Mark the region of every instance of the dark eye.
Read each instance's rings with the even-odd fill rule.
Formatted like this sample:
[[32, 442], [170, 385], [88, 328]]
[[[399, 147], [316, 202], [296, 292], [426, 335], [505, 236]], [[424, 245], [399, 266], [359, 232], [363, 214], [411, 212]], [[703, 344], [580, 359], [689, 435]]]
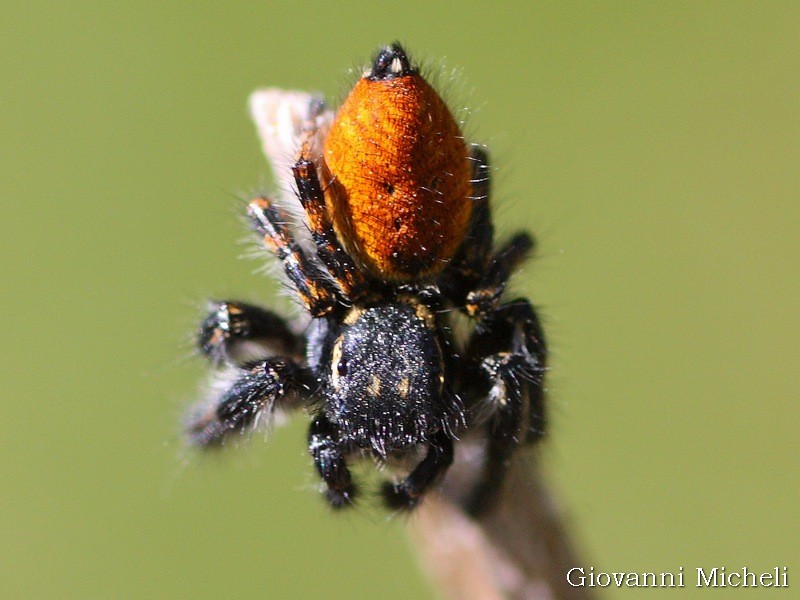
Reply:
[[346, 359], [340, 359], [336, 366], [338, 375], [341, 376], [346, 376], [348, 372], [348, 365]]

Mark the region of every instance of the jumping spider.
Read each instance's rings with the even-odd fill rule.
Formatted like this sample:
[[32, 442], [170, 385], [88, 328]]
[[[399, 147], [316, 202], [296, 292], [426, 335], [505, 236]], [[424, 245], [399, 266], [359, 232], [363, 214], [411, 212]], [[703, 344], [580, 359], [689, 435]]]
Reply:
[[[299, 148], [291, 172], [305, 227], [293, 226], [285, 208], [263, 196], [248, 203], [249, 220], [269, 251], [277, 256], [293, 291], [311, 318], [303, 334], [270, 310], [234, 301], [217, 302], [199, 328], [199, 349], [234, 373], [227, 387], [190, 417], [188, 432], [191, 442], [210, 447], [270, 416], [276, 408], [304, 408], [311, 413], [309, 449], [329, 503], [336, 508], [351, 505], [359, 491], [348, 467], [349, 458], [370, 455], [382, 462], [421, 455], [401, 482], [384, 482], [383, 497], [390, 508], [412, 509], [452, 464], [455, 442], [462, 434], [481, 429], [487, 440], [481, 478], [464, 508], [475, 516], [487, 509], [502, 483], [507, 463], [519, 445], [540, 440], [544, 430], [543, 378], [546, 358], [545, 340], [534, 310], [527, 300], [502, 301], [507, 280], [533, 247], [532, 239], [524, 232], [495, 248], [489, 197], [489, 166], [484, 149], [465, 144], [457, 123], [442, 100], [412, 66], [401, 46], [395, 44], [381, 49], [334, 118], [317, 98], [309, 97], [298, 134]], [[451, 329], [455, 310], [465, 314], [471, 322], [468, 338], [459, 342]], [[261, 350], [258, 360], [241, 359], [243, 347], [254, 344]]]

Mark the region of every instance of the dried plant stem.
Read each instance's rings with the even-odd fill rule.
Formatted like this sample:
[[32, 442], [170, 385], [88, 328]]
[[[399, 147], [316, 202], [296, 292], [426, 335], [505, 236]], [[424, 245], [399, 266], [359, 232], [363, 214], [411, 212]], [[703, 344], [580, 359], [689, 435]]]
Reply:
[[566, 578], [569, 569], [581, 565], [571, 547], [562, 518], [552, 501], [540, 477], [534, 461], [518, 459], [511, 467], [498, 503], [491, 512], [477, 521], [469, 518], [460, 507], [460, 502], [476, 474], [475, 461], [469, 458], [478, 451], [474, 446], [461, 449], [440, 494], [430, 494], [411, 521], [415, 543], [422, 563], [445, 599], [474, 600], [524, 599], [529, 600], [585, 600], [595, 597], [585, 588], [570, 586]]

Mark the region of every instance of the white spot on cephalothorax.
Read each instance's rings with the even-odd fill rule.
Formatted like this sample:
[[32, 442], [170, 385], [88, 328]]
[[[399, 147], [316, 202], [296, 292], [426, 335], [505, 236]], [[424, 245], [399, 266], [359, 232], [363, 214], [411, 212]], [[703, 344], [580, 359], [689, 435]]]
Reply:
[[347, 314], [343, 320], [344, 324], [348, 325], [352, 325], [356, 323], [364, 313], [363, 307], [353, 306]]
[[372, 375], [370, 382], [367, 387], [367, 391], [371, 396], [375, 397], [379, 396], [381, 387], [381, 382], [380, 378], [376, 375]]
[[407, 376], [401, 379], [398, 385], [398, 393], [401, 398], [405, 400], [408, 396], [410, 391], [410, 380]]
[[432, 330], [436, 327], [435, 317], [430, 308], [421, 302], [418, 297], [408, 294], [399, 294], [398, 300], [411, 306], [414, 308], [417, 318], [421, 320], [427, 328]]
[[331, 377], [333, 387], [338, 389], [340, 385], [340, 379], [339, 366], [342, 356], [342, 348], [343, 336], [340, 336], [335, 342], [332, 350], [331, 365]]
[[390, 65], [390, 71], [394, 74], [400, 74], [403, 69], [402, 61], [398, 58], [394, 58]]

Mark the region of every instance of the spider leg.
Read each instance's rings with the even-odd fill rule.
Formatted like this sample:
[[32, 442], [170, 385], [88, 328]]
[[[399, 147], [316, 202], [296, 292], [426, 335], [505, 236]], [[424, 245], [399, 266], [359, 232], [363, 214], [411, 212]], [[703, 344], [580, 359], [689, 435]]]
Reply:
[[479, 317], [486, 315], [496, 308], [508, 281], [514, 270], [527, 256], [534, 246], [533, 240], [528, 233], [519, 233], [514, 236], [492, 256], [491, 260], [483, 276], [475, 289], [469, 292], [466, 297], [465, 310], [469, 315]]
[[386, 482], [383, 488], [384, 499], [387, 506], [393, 509], [409, 510], [417, 506], [425, 493], [438, 477], [446, 471], [453, 461], [453, 440], [442, 428], [428, 444], [428, 451], [426, 455], [408, 476], [402, 481], [398, 483]]
[[466, 294], [479, 284], [491, 256], [494, 232], [489, 201], [490, 193], [490, 167], [485, 149], [477, 145], [472, 145], [471, 150], [472, 175], [471, 177], [473, 206], [468, 235], [458, 252], [440, 278], [439, 285], [447, 297], [460, 306], [465, 304]]
[[347, 465], [342, 451], [338, 429], [321, 413], [311, 423], [309, 429], [309, 449], [315, 466], [327, 488], [325, 492], [326, 499], [333, 508], [342, 508], [353, 503], [357, 490]]
[[487, 315], [473, 336], [468, 349], [471, 360], [480, 361], [480, 369], [488, 386], [484, 405], [479, 408], [489, 413], [486, 422], [487, 444], [482, 476], [467, 503], [467, 511], [475, 517], [489, 509], [500, 490], [510, 458], [521, 443], [534, 443], [543, 436], [545, 429], [545, 416], [543, 378], [546, 366], [547, 352], [542, 330], [535, 312], [527, 300], [518, 300], [503, 305]]
[[199, 446], [207, 447], [221, 445], [233, 432], [243, 432], [262, 415], [270, 415], [276, 405], [287, 407], [291, 406], [293, 397], [297, 394], [310, 389], [313, 384], [313, 377], [308, 370], [300, 366], [293, 360], [281, 357], [272, 357], [267, 359], [249, 363], [233, 370], [233, 382], [210, 403], [205, 402], [195, 408], [189, 416], [186, 431], [190, 442]]
[[317, 255], [329, 270], [344, 294], [351, 300], [355, 299], [366, 289], [366, 282], [363, 275], [339, 241], [334, 230], [331, 218], [325, 203], [325, 199], [316, 166], [312, 159], [310, 143], [307, 138], [315, 132], [311, 130], [306, 133], [306, 140], [302, 145], [296, 162], [292, 168], [300, 201], [308, 217], [308, 221], [312, 236], [317, 248]]
[[489, 202], [490, 188], [490, 175], [487, 155], [480, 146], [472, 146], [473, 210], [469, 234], [459, 251], [440, 279], [439, 284], [446, 296], [472, 316], [481, 317], [497, 307], [513, 270], [527, 255], [533, 247], [533, 239], [526, 233], [519, 233], [492, 255], [494, 232]]
[[198, 348], [216, 364], [240, 362], [240, 356], [245, 355], [248, 342], [257, 342], [261, 347], [269, 345], [274, 354], [294, 356], [302, 352], [303, 344], [302, 338], [291, 331], [285, 319], [271, 311], [252, 305], [236, 301], [210, 302], [210, 310], [208, 315], [199, 326], [197, 341]]
[[267, 248], [279, 257], [286, 274], [306, 308], [315, 317], [322, 316], [330, 312], [338, 302], [343, 301], [336, 286], [325, 271], [307, 256], [303, 249], [296, 242], [288, 226], [285, 214], [267, 198], [261, 197], [252, 200], [248, 206], [248, 214], [252, 221], [256, 230], [262, 237]]

